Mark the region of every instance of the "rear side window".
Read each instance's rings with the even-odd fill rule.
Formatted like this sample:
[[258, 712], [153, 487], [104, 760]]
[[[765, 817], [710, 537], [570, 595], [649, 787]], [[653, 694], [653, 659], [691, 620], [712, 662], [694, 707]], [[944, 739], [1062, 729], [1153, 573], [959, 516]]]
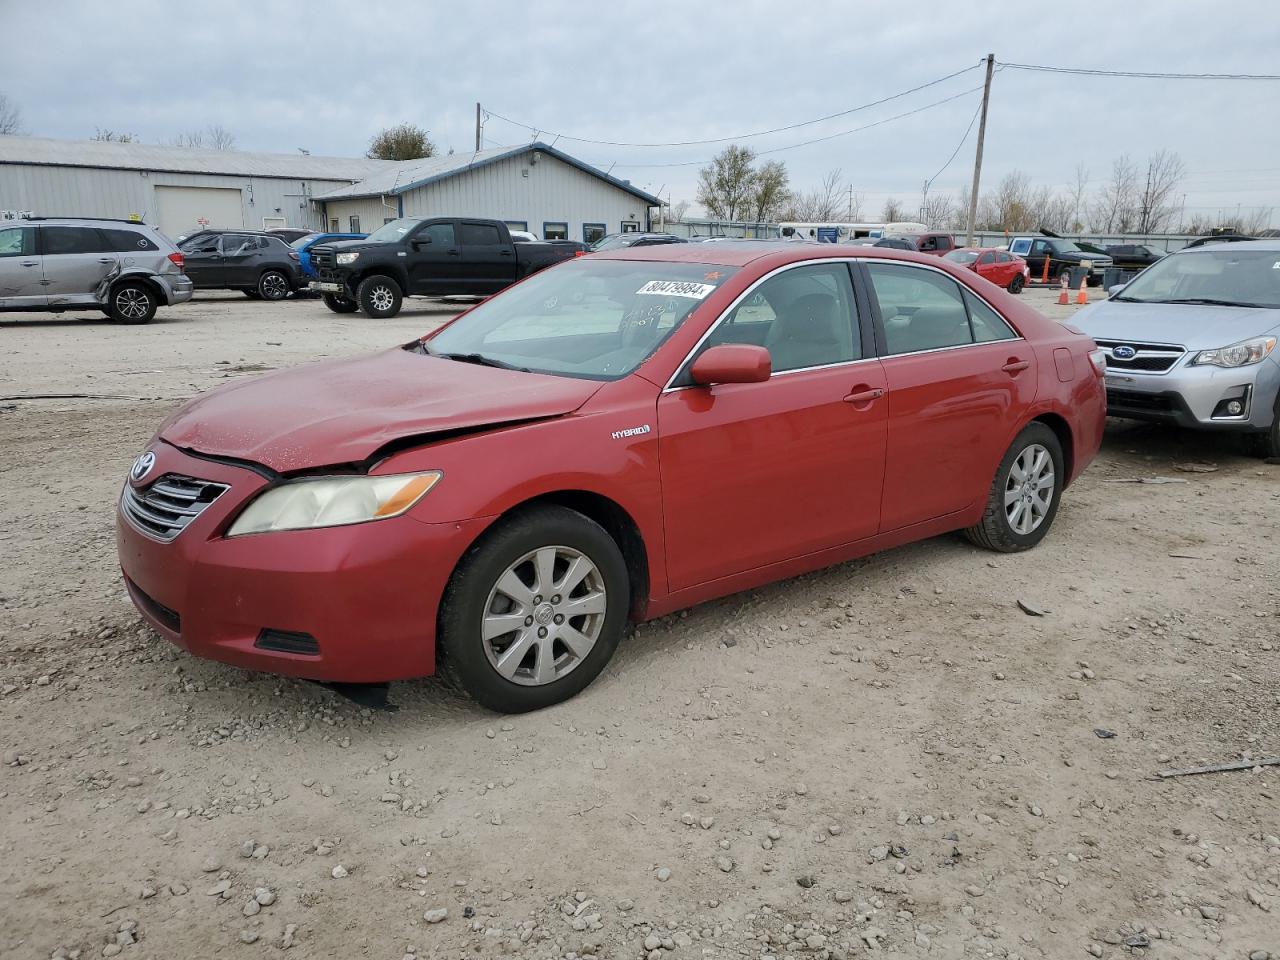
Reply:
[[866, 265], [873, 291], [878, 303], [885, 334], [887, 354], [896, 355], [970, 344], [974, 342], [959, 283], [935, 271], [907, 265], [876, 263]]
[[98, 229], [83, 227], [47, 226], [41, 228], [44, 255], [65, 255], [109, 252], [108, 245]]
[[937, 237], [936, 245], [938, 250], [950, 250], [953, 245], [950, 237], [945, 235]]
[[158, 245], [145, 235], [135, 231], [120, 229], [105, 229], [101, 232], [105, 235], [109, 249], [114, 252], [154, 251], [159, 249]]
[[492, 246], [501, 244], [500, 236], [496, 226], [488, 224], [470, 223], [463, 222], [460, 226], [460, 244], [464, 246]]
[[23, 256], [29, 256], [34, 254], [34, 227], [8, 227], [0, 229], [0, 258]]
[[967, 307], [974, 341], [980, 343], [1016, 339], [1017, 335], [1002, 317], [979, 298], [968, 290], [963, 290], [963, 298]]

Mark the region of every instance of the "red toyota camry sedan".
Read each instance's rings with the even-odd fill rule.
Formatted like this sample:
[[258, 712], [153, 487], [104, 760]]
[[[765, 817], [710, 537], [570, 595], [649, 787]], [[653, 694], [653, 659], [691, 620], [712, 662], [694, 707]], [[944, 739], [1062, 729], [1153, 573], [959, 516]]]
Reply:
[[1029, 269], [1024, 259], [1003, 249], [995, 248], [962, 248], [946, 254], [943, 258], [961, 267], [965, 267], [998, 286], [1007, 289], [1010, 293], [1017, 294], [1023, 290], [1029, 278]]
[[557, 703], [587, 686], [609, 660], [628, 624], [899, 544], [962, 529], [975, 543], [998, 551], [1025, 551], [1047, 535], [1066, 487], [1096, 455], [1104, 423], [1103, 359], [1092, 340], [1043, 317], [972, 274], [933, 257], [884, 249], [727, 242], [628, 249], [582, 258], [546, 270], [471, 309], [419, 341], [359, 358], [308, 365], [229, 385], [194, 400], [168, 418], [132, 468], [118, 503], [118, 550], [128, 592], [151, 626], [191, 653], [248, 668], [328, 681], [381, 682], [445, 672], [489, 708], [516, 713]]

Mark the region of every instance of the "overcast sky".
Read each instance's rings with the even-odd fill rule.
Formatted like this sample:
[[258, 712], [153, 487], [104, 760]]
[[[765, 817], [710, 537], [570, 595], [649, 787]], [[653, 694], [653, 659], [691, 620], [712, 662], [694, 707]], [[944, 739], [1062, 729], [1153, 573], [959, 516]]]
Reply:
[[[88, 139], [101, 126], [157, 142], [217, 122], [233, 132], [242, 150], [360, 156], [378, 128], [407, 120], [425, 127], [442, 149], [473, 149], [475, 103], [553, 135], [644, 143], [729, 137], [812, 119], [874, 101], [976, 64], [990, 51], [998, 61], [1107, 69], [1229, 73], [1280, 73], [1280, 2], [1171, 0], [1079, 5], [725, 0], [575, 4], [564, 2], [236, 2], [204, 4], [0, 1], [0, 90], [19, 105], [30, 135]], [[1063, 188], [1082, 161], [1099, 187], [1119, 153], [1139, 159], [1164, 146], [1180, 154], [1189, 170], [1183, 185], [1188, 215], [1262, 206], [1280, 208], [1280, 83], [1095, 78], [1002, 70], [994, 79], [983, 178], [986, 187], [1015, 167], [1037, 182]], [[866, 198], [864, 214], [875, 218], [889, 195], [915, 209], [924, 179], [934, 177], [960, 142], [979, 102], [972, 93], [903, 119], [768, 156], [786, 162], [794, 188], [809, 188], [835, 166]], [[698, 166], [652, 166], [706, 160], [724, 144], [655, 148], [605, 146], [561, 138], [557, 146], [673, 200], [693, 199]], [[892, 117], [981, 85], [978, 69], [917, 93], [828, 122], [739, 141], [760, 151], [776, 150]], [[974, 133], [931, 190], [954, 192], [972, 176]], [[491, 116], [485, 127], [486, 146], [527, 141], [533, 132]]]

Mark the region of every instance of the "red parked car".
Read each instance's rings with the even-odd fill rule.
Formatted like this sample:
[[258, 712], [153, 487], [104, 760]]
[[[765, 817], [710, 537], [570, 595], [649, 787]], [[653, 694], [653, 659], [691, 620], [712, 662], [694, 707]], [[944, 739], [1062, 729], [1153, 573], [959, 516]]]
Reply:
[[985, 279], [1017, 295], [1023, 290], [1029, 278], [1029, 269], [1025, 260], [1005, 250], [996, 248], [963, 248], [947, 254], [943, 259], [972, 270]]
[[304, 366], [221, 387], [176, 410], [133, 466], [119, 500], [118, 551], [128, 590], [142, 615], [163, 635], [194, 654], [249, 668], [329, 681], [378, 682], [447, 672], [490, 709], [519, 712], [559, 702], [585, 687], [607, 663], [628, 624], [893, 546], [961, 529], [985, 548], [1014, 552], [1036, 546], [1052, 525], [1064, 489], [1095, 456], [1104, 426], [1103, 358], [1091, 341], [936, 257], [865, 247], [727, 242], [627, 249], [564, 262], [511, 287], [418, 341], [362, 357]]

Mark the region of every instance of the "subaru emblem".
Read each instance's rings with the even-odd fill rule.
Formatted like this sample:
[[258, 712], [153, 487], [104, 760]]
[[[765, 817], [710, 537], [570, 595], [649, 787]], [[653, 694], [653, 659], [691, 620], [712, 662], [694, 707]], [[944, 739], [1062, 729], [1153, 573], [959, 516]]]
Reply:
[[147, 451], [136, 459], [133, 463], [129, 475], [132, 482], [137, 483], [141, 481], [150, 473], [154, 466], [156, 458], [154, 452]]
[[1130, 345], [1119, 345], [1113, 348], [1112, 353], [1113, 357], [1120, 360], [1129, 360], [1134, 358], [1137, 352], [1136, 348]]

